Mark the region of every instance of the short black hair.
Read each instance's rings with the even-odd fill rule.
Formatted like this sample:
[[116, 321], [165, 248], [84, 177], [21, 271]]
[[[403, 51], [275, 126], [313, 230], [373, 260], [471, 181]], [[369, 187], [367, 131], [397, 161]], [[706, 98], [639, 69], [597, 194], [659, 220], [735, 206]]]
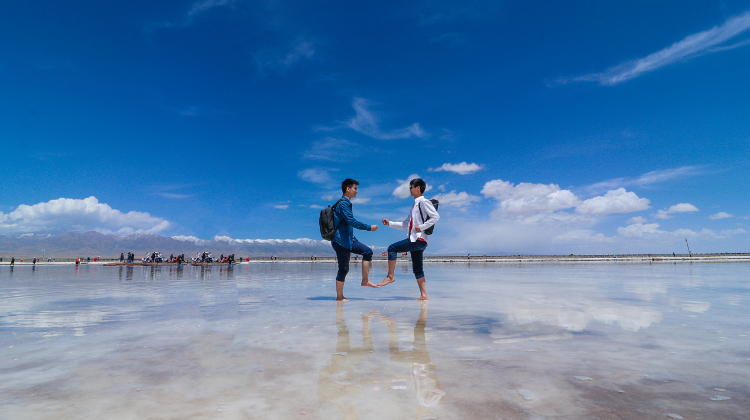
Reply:
[[426, 183], [420, 178], [416, 178], [411, 180], [409, 185], [412, 186], [418, 186], [420, 189], [420, 191], [423, 195], [426, 189]]
[[359, 182], [353, 179], [347, 178], [341, 183], [342, 193], [345, 194], [347, 189], [347, 188], [352, 187], [355, 185], [359, 185]]

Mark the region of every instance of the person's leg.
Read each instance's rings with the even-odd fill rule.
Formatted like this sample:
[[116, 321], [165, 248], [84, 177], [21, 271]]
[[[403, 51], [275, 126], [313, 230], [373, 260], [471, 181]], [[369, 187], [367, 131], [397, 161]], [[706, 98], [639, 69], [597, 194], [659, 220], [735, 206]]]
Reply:
[[332, 246], [337, 254], [338, 271], [336, 279], [336, 290], [337, 296], [336, 300], [343, 301], [347, 300], [343, 294], [343, 290], [345, 279], [349, 269], [350, 250], [347, 249], [332, 241]]
[[420, 292], [420, 297], [416, 300], [424, 301], [428, 300], [426, 289], [425, 275], [423, 269], [423, 252], [427, 245], [426, 242], [416, 241], [414, 246], [415, 250], [411, 251], [412, 262], [414, 275], [415, 275]]
[[373, 283], [369, 281], [369, 273], [371, 266], [372, 257], [373, 253], [372, 249], [358, 241], [355, 237], [352, 243], [352, 248], [351, 252], [355, 254], [363, 255], [362, 268], [362, 279], [361, 286], [366, 287], [370, 287], [377, 288], [378, 286]]
[[411, 245], [411, 243], [408, 238], [401, 241], [399, 241], [390, 245], [387, 250], [388, 260], [388, 274], [384, 280], [380, 282], [377, 286], [381, 287], [389, 284], [395, 282], [395, 271], [397, 256], [398, 253], [407, 251]]

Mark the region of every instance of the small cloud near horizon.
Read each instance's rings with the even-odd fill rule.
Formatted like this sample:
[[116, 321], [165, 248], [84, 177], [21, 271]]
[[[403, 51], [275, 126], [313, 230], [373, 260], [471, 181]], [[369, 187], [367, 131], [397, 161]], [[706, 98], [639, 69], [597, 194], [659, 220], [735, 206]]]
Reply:
[[440, 172], [444, 171], [447, 172], [453, 172], [461, 175], [465, 175], [474, 173], [483, 169], [483, 166], [473, 163], [462, 162], [455, 164], [445, 163], [441, 166], [437, 168], [430, 168], [429, 171]]

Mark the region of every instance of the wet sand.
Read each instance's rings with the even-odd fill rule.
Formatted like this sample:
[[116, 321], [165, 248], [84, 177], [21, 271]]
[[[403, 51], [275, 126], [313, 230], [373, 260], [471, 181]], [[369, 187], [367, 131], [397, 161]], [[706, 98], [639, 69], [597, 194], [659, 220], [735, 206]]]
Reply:
[[[426, 267], [430, 303], [415, 302], [417, 287], [408, 264], [398, 264], [395, 283], [379, 290], [360, 287], [357, 270], [351, 270], [344, 292], [351, 301], [340, 304], [334, 301], [333, 268], [330, 264], [252, 264], [239, 267], [141, 267], [63, 266], [0, 268], [0, 418], [27, 419], [171, 418], [460, 419], [738, 419], [750, 412], [749, 264], [579, 264], [507, 265], [503, 264], [434, 264]], [[384, 263], [374, 263], [371, 276], [384, 275]]]

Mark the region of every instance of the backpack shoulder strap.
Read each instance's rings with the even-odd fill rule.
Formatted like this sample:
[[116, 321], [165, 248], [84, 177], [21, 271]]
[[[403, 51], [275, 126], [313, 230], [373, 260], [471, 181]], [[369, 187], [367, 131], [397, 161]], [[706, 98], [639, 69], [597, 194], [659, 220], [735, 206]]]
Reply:
[[[332, 207], [335, 215], [335, 210], [337, 205], [342, 201], [344, 200], [344, 198], [340, 198]], [[339, 223], [336, 227], [335, 230], [337, 231], [342, 223], [343, 223], [344, 219], [342, 218]]]
[[[424, 216], [421, 209], [421, 204], [418, 204], [418, 207], [420, 214], [423, 223], [427, 221], [426, 220], [425, 221]], [[429, 217], [429, 214], [428, 215]]]

